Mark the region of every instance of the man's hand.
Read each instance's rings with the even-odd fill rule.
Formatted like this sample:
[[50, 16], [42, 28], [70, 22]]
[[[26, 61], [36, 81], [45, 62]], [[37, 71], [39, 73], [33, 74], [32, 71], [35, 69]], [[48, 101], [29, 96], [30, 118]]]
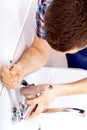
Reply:
[[[40, 91], [40, 95], [38, 97], [31, 99], [26, 99], [25, 101], [27, 105], [32, 105], [30, 106], [35, 105], [36, 105], [36, 109], [35, 107], [34, 112], [33, 110], [29, 116], [29, 118], [34, 118], [35, 117], [44, 111], [44, 109], [46, 109], [51, 103], [55, 98], [56, 96], [55, 92], [53, 88], [51, 89], [49, 89], [49, 85], [45, 84], [46, 85], [40, 85], [34, 86], [28, 87], [24, 87], [21, 89], [21, 93], [24, 95], [28, 96], [29, 94], [29, 96], [33, 94], [32, 93], [34, 94], [32, 95], [36, 94], [36, 90], [38, 94]], [[32, 89], [30, 88], [32, 87]], [[35, 91], [34, 89], [35, 87]], [[32, 91], [33, 89], [33, 92]]]
[[22, 76], [20, 72], [20, 70], [19, 66], [15, 65], [11, 68], [13, 69], [8, 70], [10, 69], [6, 66], [2, 67], [1, 74], [0, 72], [2, 84], [6, 87], [13, 89], [17, 88], [19, 82]]

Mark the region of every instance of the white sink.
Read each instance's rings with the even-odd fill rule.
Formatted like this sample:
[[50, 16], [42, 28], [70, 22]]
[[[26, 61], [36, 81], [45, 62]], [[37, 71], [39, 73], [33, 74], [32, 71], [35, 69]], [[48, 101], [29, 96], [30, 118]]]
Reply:
[[[41, 126], [41, 130], [52, 130], [56, 129], [63, 130], [67, 129], [68, 130], [73, 129], [77, 129], [81, 130], [83, 129], [85, 130], [87, 127], [87, 121], [86, 116], [82, 117], [68, 112], [64, 113], [64, 112], [55, 113], [47, 114], [42, 114], [39, 116], [31, 120], [31, 119], [13, 124], [11, 120], [12, 114], [11, 116], [12, 107], [12, 103], [7, 90], [8, 89], [4, 88], [2, 94], [0, 98], [0, 130], [8, 130], [6, 129], [13, 130], [34, 130], [38, 130], [39, 125]], [[75, 81], [82, 78], [87, 77], [87, 72], [84, 70], [77, 69], [59, 68], [43, 68], [37, 72], [25, 77], [24, 79], [26, 79], [29, 84], [33, 83], [37, 84], [42, 83], [65, 83]], [[59, 97], [56, 99], [54, 101], [49, 107], [74, 107], [84, 109], [86, 112], [87, 108], [87, 100], [86, 102], [87, 95], [85, 94], [83, 95], [76, 95], [61, 97]], [[15, 91], [14, 90], [10, 90], [15, 100], [14, 101], [15, 106], [17, 103], [16, 104], [17, 99], [15, 95]]]

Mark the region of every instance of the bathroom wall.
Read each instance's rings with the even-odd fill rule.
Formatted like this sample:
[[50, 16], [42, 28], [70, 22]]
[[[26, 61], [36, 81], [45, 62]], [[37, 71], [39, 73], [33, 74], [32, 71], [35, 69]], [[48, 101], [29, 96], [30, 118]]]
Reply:
[[18, 4], [13, 0], [1, 0], [0, 3], [0, 66], [3, 65], [8, 64], [8, 62], [11, 58], [12, 60], [12, 56], [15, 48], [15, 42], [17, 38], [17, 37], [20, 27], [18, 12], [16, 4]]

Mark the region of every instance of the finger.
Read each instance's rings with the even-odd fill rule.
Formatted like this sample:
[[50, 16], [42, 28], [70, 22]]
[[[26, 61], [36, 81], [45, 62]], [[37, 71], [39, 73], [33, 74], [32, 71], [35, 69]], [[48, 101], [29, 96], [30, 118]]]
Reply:
[[12, 84], [13, 83], [17, 83], [19, 79], [18, 77], [12, 78], [5, 77], [3, 78], [2, 76], [1, 81], [11, 83]]
[[4, 86], [11, 89], [16, 89], [18, 85], [19, 84], [13, 85], [11, 85], [3, 83], [3, 87]]
[[0, 74], [2, 75], [0, 76], [9, 76], [9, 70], [7, 66], [4, 66], [2, 69]]
[[39, 103], [41, 99], [42, 95], [42, 93], [40, 96], [33, 99], [27, 99], [25, 100], [26, 104], [30, 105], [34, 105]]
[[43, 106], [36, 104], [36, 106], [34, 110], [33, 110], [29, 116], [29, 118], [33, 118], [39, 115], [43, 110]]
[[8, 84], [10, 83], [3, 82], [3, 85], [6, 86], [13, 88], [17, 88], [15, 87], [18, 86], [18, 83]]
[[1, 80], [4, 85], [9, 86], [13, 86], [13, 87], [18, 85], [18, 79], [12, 80], [7, 80], [3, 78]]
[[9, 69], [6, 67], [3, 68], [5, 69], [1, 71], [1, 81], [3, 79], [9, 82], [13, 82], [19, 77], [17, 75], [14, 77], [11, 75]]
[[38, 100], [37, 98], [33, 99], [30, 99], [32, 100], [26, 99], [25, 102], [27, 105], [32, 105], [37, 104]]
[[3, 65], [2, 70], [9, 71], [9, 70], [8, 66], [4, 66]]

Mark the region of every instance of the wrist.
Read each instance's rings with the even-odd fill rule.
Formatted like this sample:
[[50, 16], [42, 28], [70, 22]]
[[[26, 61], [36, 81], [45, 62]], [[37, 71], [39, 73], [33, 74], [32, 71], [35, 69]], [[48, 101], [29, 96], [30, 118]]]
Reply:
[[29, 66], [28, 63], [28, 59], [25, 58], [27, 57], [21, 57], [21, 59], [19, 59], [19, 60], [16, 64], [17, 68], [18, 67], [20, 71], [20, 73], [22, 76], [23, 78], [26, 74], [27, 76]]
[[68, 84], [56, 84], [58, 85], [54, 84], [53, 87], [56, 98], [58, 96], [64, 96], [71, 95], [73, 92], [72, 87]]

